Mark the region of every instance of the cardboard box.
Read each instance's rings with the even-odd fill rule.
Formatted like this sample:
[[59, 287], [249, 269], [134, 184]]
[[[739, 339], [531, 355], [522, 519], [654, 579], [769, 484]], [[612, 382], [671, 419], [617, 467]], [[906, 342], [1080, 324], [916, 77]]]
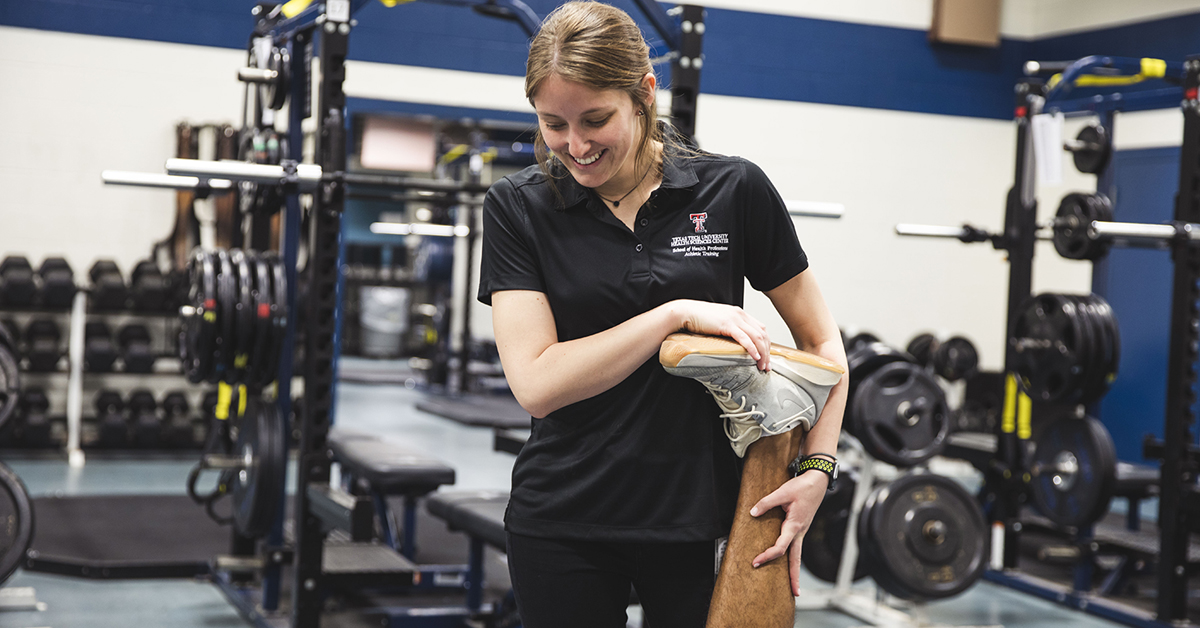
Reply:
[[930, 40], [936, 42], [988, 47], [997, 47], [1000, 42], [999, 24], [1000, 20], [1001, 0], [934, 0], [932, 24], [929, 33]]

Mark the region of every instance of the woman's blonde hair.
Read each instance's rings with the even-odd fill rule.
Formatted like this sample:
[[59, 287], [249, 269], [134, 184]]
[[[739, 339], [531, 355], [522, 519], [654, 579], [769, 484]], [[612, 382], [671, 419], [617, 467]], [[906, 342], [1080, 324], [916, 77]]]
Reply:
[[[531, 104], [539, 88], [551, 74], [600, 90], [617, 90], [625, 92], [637, 108], [645, 114], [638, 117], [642, 125], [641, 137], [635, 153], [635, 164], [640, 171], [654, 158], [652, 147], [663, 139], [654, 106], [646, 105], [651, 96], [643, 87], [643, 78], [653, 71], [649, 58], [649, 48], [638, 26], [628, 14], [617, 8], [600, 2], [586, 1], [573, 1], [560, 6], [547, 16], [531, 43], [525, 82], [525, 93]], [[535, 134], [535, 155], [542, 170], [551, 179], [556, 178], [551, 171], [551, 157], [539, 127]]]

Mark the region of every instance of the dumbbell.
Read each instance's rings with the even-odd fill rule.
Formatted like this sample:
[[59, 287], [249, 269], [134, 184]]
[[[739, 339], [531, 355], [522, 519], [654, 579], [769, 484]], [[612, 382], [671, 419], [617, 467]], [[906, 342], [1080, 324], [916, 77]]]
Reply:
[[96, 311], [108, 311], [125, 309], [128, 293], [127, 288], [120, 270], [113, 260], [97, 260], [88, 272], [92, 285], [91, 297], [92, 309]]
[[65, 259], [60, 257], [52, 257], [44, 259], [38, 271], [42, 284], [42, 306], [48, 309], [70, 309], [77, 290], [74, 280], [73, 270]]
[[128, 422], [124, 413], [125, 407], [119, 393], [113, 390], [100, 390], [95, 399], [95, 405], [97, 413], [98, 434], [97, 443], [100, 447], [111, 448], [119, 448], [127, 446], [129, 442], [129, 429]]
[[978, 370], [978, 352], [970, 340], [962, 336], [954, 336], [942, 342], [935, 335], [926, 332], [913, 337], [905, 349], [919, 365], [930, 368], [934, 373], [951, 382], [970, 377]]
[[162, 443], [168, 447], [185, 448], [195, 446], [195, 431], [193, 427], [190, 409], [190, 405], [184, 392], [180, 391], [172, 391], [165, 396], [161, 404], [163, 417], [162, 424]]
[[20, 421], [18, 425], [16, 437], [24, 446], [32, 448], [48, 448], [52, 446], [51, 437], [51, 422], [48, 415], [49, 401], [43, 388], [37, 387], [30, 387], [22, 391], [20, 403], [21, 404]]
[[117, 339], [125, 366], [125, 371], [132, 373], [152, 373], [157, 356], [152, 350], [150, 335], [145, 325], [131, 323], [124, 326], [119, 330]]
[[851, 353], [858, 349], [880, 341], [877, 336], [869, 332], [862, 332], [850, 337], [844, 341], [844, 348], [847, 354]]
[[106, 323], [101, 321], [90, 321], [86, 323], [85, 330], [84, 360], [87, 370], [93, 372], [111, 372], [118, 353], [110, 329]]
[[162, 422], [158, 415], [158, 406], [153, 394], [148, 389], [136, 389], [130, 395], [128, 403], [130, 419], [133, 435], [133, 446], [141, 448], [159, 448], [163, 443], [163, 435]]
[[57, 366], [62, 354], [60, 349], [61, 331], [58, 325], [54, 320], [47, 318], [35, 318], [29, 323], [24, 334], [29, 362], [29, 371], [34, 372], [53, 372], [57, 370]]
[[138, 263], [131, 272], [130, 287], [132, 305], [135, 310], [146, 312], [159, 312], [168, 310], [168, 280], [163, 276], [156, 263], [150, 260], [145, 260]]
[[0, 264], [0, 303], [10, 307], [30, 307], [33, 303], [36, 292], [33, 270], [27, 258], [23, 256], [7, 256]]

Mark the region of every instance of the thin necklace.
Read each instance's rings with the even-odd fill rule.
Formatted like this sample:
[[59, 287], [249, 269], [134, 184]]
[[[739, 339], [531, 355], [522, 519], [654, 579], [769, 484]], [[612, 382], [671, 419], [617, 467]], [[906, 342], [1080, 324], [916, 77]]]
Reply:
[[633, 188], [619, 199], [614, 201], [601, 196], [598, 191], [596, 193], [601, 199], [612, 203], [614, 208], [619, 207], [620, 202], [632, 194], [641, 184], [648, 175], [654, 164], [651, 164], [646, 170], [643, 176]]

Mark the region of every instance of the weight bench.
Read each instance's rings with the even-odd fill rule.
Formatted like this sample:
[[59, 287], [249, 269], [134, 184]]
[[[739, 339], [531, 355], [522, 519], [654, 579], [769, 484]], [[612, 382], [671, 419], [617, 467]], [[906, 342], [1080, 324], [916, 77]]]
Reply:
[[506, 553], [506, 535], [503, 521], [510, 494], [503, 491], [465, 491], [460, 492], [440, 492], [430, 495], [426, 501], [426, 507], [430, 514], [446, 521], [449, 529], [463, 532], [469, 536], [469, 561], [467, 575], [467, 607], [475, 612], [482, 607], [483, 585], [484, 543]]
[[1126, 527], [1130, 530], [1140, 530], [1140, 503], [1142, 499], [1159, 495], [1160, 470], [1155, 467], [1122, 462], [1118, 462], [1116, 469], [1116, 475], [1117, 481], [1114, 496], [1125, 497], [1128, 501], [1128, 510], [1126, 514]]
[[[371, 434], [334, 428], [329, 433], [328, 444], [335, 461], [341, 464], [343, 479], [347, 481], [351, 493], [366, 493], [371, 496], [381, 528], [384, 542], [410, 560], [415, 559], [417, 500], [444, 485], [454, 484], [456, 480], [455, 470], [440, 460], [426, 454]], [[386, 501], [387, 496], [401, 496], [404, 500], [402, 539], [397, 539]]]

